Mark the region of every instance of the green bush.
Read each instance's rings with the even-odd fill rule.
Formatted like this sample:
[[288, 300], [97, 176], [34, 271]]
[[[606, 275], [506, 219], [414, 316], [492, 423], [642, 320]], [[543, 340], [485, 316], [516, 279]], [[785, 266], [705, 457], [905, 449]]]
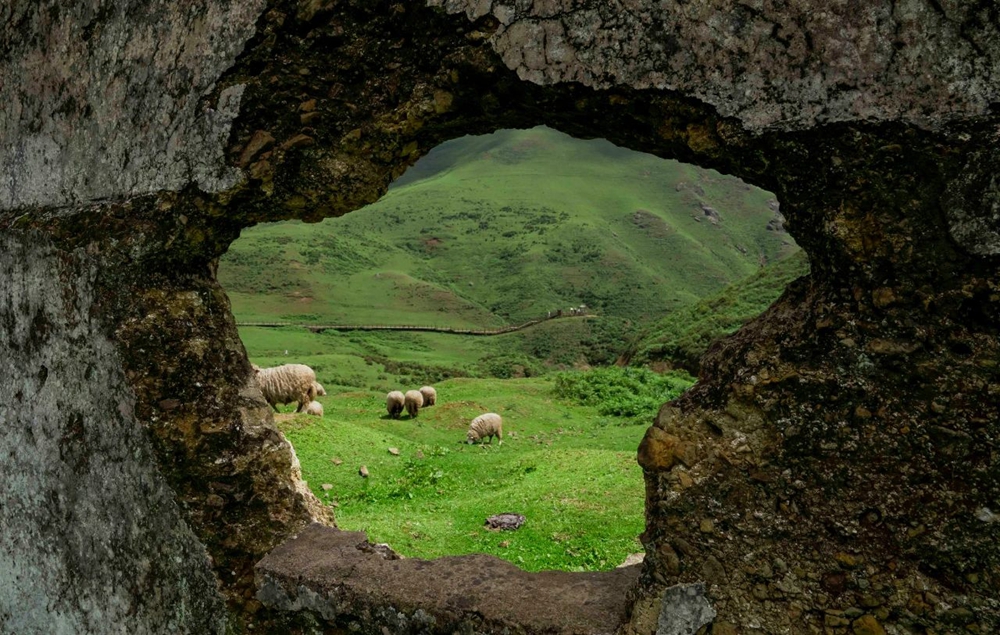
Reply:
[[662, 404], [676, 398], [694, 383], [694, 379], [683, 372], [673, 372], [661, 375], [645, 368], [609, 367], [582, 372], [561, 372], [556, 378], [555, 393], [560, 397], [572, 400], [584, 405], [597, 407], [599, 414], [627, 419], [632, 423], [648, 423], [655, 415]]
[[538, 361], [525, 355], [515, 354], [499, 354], [484, 358], [477, 366], [480, 375], [502, 379], [507, 379], [525, 377], [534, 377], [542, 375], [544, 371]]

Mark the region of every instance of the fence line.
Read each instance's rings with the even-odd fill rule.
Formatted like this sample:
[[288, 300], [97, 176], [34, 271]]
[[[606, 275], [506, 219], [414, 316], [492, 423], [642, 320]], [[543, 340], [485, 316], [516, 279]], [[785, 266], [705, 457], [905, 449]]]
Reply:
[[493, 336], [518, 331], [550, 320], [574, 318], [588, 318], [596, 316], [588, 314], [567, 315], [563, 314], [535, 319], [521, 324], [489, 329], [463, 329], [447, 327], [412, 325], [321, 325], [306, 323], [280, 322], [237, 322], [237, 326], [274, 328], [281, 327], [300, 327], [318, 333], [328, 330], [342, 331], [417, 331], [482, 336]]

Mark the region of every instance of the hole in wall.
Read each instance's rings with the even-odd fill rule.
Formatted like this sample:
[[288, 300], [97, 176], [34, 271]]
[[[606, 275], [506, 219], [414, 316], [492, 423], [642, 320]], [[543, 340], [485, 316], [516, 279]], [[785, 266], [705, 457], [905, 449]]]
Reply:
[[[326, 392], [322, 417], [294, 414], [297, 404], [282, 405], [275, 421], [295, 447], [305, 479], [319, 499], [332, 506], [341, 529], [362, 530], [406, 556], [427, 557], [486, 552], [528, 569], [597, 570], [613, 568], [642, 547], [644, 489], [634, 450], [659, 406], [689, 387], [707, 344], [760, 313], [809, 265], [785, 229], [776, 199], [769, 193], [713, 171], [626, 150], [601, 139], [584, 141], [543, 127], [455, 139], [437, 147], [400, 177], [380, 202], [347, 215], [315, 224], [288, 221], [247, 229], [220, 262], [219, 279], [228, 292], [250, 360], [263, 368], [298, 362], [312, 367]], [[389, 417], [385, 393], [418, 389], [425, 384], [437, 388], [438, 402], [413, 416]], [[487, 411], [503, 416], [504, 443], [465, 444], [470, 420]], [[507, 512], [523, 514], [527, 522], [516, 531], [491, 531], [484, 527], [486, 517]]]

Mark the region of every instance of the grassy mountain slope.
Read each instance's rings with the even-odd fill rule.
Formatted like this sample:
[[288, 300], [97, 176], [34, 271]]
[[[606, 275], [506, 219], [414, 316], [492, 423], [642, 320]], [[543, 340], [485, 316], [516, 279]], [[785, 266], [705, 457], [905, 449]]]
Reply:
[[630, 365], [643, 366], [663, 362], [670, 366], [680, 367], [697, 375], [700, 358], [713, 341], [736, 330], [745, 323], [761, 314], [782, 292], [791, 281], [808, 273], [809, 265], [805, 252], [800, 251], [792, 256], [762, 269], [756, 274], [727, 287], [717, 294], [673, 312], [645, 328], [630, 347], [623, 360]]
[[219, 275], [240, 320], [490, 326], [522, 321], [552, 309], [585, 303], [602, 315], [644, 321], [684, 306], [758, 270], [762, 263], [779, 259], [796, 250], [788, 234], [764, 230], [772, 216], [769, 193], [717, 173], [621, 149], [603, 140], [581, 141], [543, 127], [456, 140], [439, 146], [403, 176], [380, 202], [346, 216], [310, 225], [291, 222], [249, 228], [222, 259]]

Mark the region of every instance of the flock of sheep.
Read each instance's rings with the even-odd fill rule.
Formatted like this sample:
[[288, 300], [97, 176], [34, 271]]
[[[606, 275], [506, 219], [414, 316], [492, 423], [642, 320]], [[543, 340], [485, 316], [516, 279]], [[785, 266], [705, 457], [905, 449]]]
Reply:
[[400, 391], [392, 391], [387, 395], [386, 404], [390, 418], [398, 418], [404, 409], [411, 418], [416, 417], [421, 407], [433, 406], [436, 402], [437, 398], [436, 390], [432, 387], [428, 386], [424, 386], [417, 390], [409, 390], [405, 394]]
[[[296, 413], [304, 412], [311, 415], [323, 416], [323, 405], [314, 398], [327, 395], [325, 389], [316, 380], [315, 371], [305, 364], [285, 364], [277, 367], [263, 368], [253, 365], [256, 379], [267, 402], [278, 412], [277, 404], [297, 403]], [[386, 407], [391, 418], [398, 418], [405, 409], [411, 419], [417, 417], [420, 408], [432, 406], [437, 402], [437, 392], [432, 386], [424, 386], [417, 390], [410, 390], [405, 393], [398, 391], [389, 392], [386, 398]], [[470, 444], [489, 439], [490, 443], [495, 436], [502, 445], [502, 417], [495, 413], [486, 413], [473, 418], [467, 433], [466, 442]]]
[[[404, 393], [400, 391], [392, 391], [387, 394], [386, 401], [386, 406], [389, 416], [394, 419], [399, 417], [405, 408], [410, 418], [415, 418], [418, 414], [421, 407], [433, 406], [437, 400], [437, 392], [432, 386], [424, 386], [417, 390], [411, 390]], [[466, 442], [471, 444], [488, 438], [491, 444], [493, 437], [497, 438], [502, 445], [502, 417], [495, 413], [486, 413], [477, 417], [470, 423]]]

